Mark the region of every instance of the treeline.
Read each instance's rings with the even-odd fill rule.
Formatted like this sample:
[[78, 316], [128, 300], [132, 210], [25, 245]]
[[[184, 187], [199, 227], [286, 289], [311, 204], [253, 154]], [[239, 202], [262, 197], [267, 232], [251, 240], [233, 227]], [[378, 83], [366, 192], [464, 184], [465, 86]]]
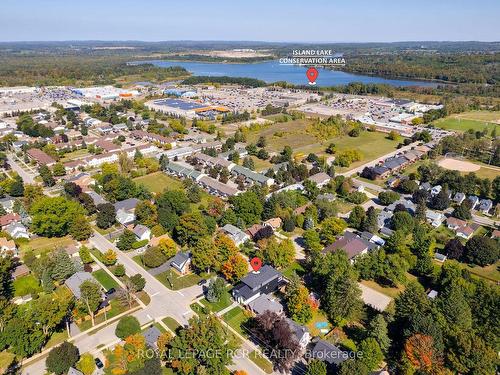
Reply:
[[498, 66], [500, 62], [500, 53], [482, 54], [449, 54], [397, 53], [399, 54], [369, 55], [362, 55], [350, 56], [346, 65], [343, 70], [355, 73], [404, 78], [434, 80], [455, 83], [498, 84], [500, 79]]
[[229, 57], [213, 56], [197, 54], [182, 54], [184, 55], [167, 56], [163, 57], [162, 60], [179, 61], [195, 61], [217, 63], [250, 63], [268, 61], [273, 59], [275, 57], [270, 55], [266, 56], [244, 57]]
[[207, 76], [191, 76], [183, 81], [182, 84], [190, 85], [215, 83], [222, 84], [236, 84], [249, 87], [261, 87], [266, 86], [266, 82], [253, 78], [237, 77], [219, 76], [221, 77]]
[[25, 55], [27, 56], [0, 56], [0, 86], [33, 85], [39, 86], [62, 85], [96, 85], [117, 84], [120, 78], [131, 76], [135, 80], [143, 80], [161, 82], [169, 79], [189, 76], [189, 72], [181, 67], [173, 67], [165, 68], [157, 67], [151, 64], [127, 64], [128, 60], [124, 57], [108, 56], [61, 56], [57, 55], [45, 56]]

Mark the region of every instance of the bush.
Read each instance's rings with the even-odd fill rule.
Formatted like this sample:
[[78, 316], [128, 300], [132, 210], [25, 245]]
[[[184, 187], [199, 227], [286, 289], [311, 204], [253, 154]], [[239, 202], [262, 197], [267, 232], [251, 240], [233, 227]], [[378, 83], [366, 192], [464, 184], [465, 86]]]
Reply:
[[293, 232], [295, 229], [295, 219], [292, 217], [287, 217], [283, 222], [283, 223], [282, 227], [284, 231], [289, 232]]
[[158, 247], [151, 247], [146, 250], [146, 251], [143, 256], [143, 262], [146, 266], [150, 268], [154, 268], [158, 267], [166, 262], [167, 260], [166, 256], [163, 253]]
[[133, 316], [126, 316], [121, 318], [115, 330], [115, 335], [122, 340], [132, 335], [140, 332], [141, 330], [139, 321]]
[[118, 264], [114, 267], [113, 272], [113, 274], [118, 277], [121, 277], [125, 275], [125, 269], [124, 265], [120, 264]]
[[403, 181], [399, 184], [399, 188], [403, 193], [412, 194], [419, 189], [418, 185], [415, 181], [411, 180], [406, 180], [404, 181]]

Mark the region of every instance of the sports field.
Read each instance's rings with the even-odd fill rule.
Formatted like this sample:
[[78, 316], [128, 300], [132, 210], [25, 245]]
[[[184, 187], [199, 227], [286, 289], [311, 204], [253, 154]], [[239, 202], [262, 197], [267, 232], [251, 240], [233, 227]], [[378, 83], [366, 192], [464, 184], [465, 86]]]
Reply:
[[448, 130], [453, 130], [465, 132], [471, 129], [474, 131], [482, 131], [486, 128], [489, 134], [500, 124], [500, 119], [499, 112], [478, 111], [474, 111], [450, 116], [433, 122], [433, 124], [438, 127]]

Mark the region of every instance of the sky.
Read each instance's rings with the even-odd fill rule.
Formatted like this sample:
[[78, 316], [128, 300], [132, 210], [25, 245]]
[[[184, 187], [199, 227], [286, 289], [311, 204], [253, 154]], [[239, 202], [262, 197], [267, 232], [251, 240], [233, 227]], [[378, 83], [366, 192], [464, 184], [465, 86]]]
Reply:
[[500, 1], [496, 0], [278, 0], [48, 0], [0, 0], [0, 41], [118, 40], [164, 41], [171, 40], [235, 40], [293, 42], [380, 42], [403, 41], [458, 41], [463, 40], [500, 41]]

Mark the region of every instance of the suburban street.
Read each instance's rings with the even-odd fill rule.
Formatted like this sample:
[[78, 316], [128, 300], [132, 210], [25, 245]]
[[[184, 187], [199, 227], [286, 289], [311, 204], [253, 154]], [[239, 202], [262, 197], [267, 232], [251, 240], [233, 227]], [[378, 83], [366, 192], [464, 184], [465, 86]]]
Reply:
[[35, 175], [27, 172], [21, 167], [12, 154], [8, 153], [7, 155], [7, 159], [12, 169], [17, 172], [24, 182], [30, 184], [34, 184], [35, 182]]

